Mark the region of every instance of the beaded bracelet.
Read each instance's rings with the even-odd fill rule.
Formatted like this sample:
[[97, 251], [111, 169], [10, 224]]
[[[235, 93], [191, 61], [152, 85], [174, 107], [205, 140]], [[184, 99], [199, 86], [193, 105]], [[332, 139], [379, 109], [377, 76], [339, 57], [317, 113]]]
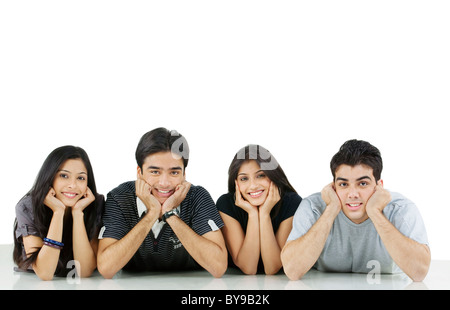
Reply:
[[63, 246], [64, 248], [64, 243], [53, 240], [48, 238], [44, 238], [43, 240], [45, 240], [43, 241], [57, 246], [62, 248]]
[[51, 242], [44, 241], [44, 245], [60, 250], [64, 247], [60, 246], [59, 246], [55, 244], [49, 243]]

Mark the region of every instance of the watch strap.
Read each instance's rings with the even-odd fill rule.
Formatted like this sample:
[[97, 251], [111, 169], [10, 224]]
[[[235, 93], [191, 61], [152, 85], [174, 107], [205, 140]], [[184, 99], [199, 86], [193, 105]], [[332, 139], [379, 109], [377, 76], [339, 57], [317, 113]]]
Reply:
[[172, 216], [175, 215], [178, 217], [179, 216], [179, 212], [177, 208], [175, 208], [173, 209], [168, 211], [163, 214], [162, 219], [163, 222], [166, 222], [167, 219]]

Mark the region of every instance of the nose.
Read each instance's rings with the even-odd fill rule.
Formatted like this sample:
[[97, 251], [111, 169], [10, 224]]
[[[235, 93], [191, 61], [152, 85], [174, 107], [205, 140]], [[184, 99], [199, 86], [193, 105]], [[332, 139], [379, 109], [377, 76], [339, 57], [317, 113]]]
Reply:
[[69, 178], [67, 181], [67, 187], [71, 189], [77, 188], [76, 187], [76, 179], [74, 178]]
[[161, 188], [168, 188], [170, 185], [169, 179], [167, 174], [163, 173], [159, 178], [158, 183]]
[[359, 193], [356, 187], [352, 186], [349, 188], [348, 197], [350, 199], [355, 199], [359, 198]]
[[250, 184], [249, 188], [250, 190], [257, 189], [259, 184], [257, 180], [258, 179], [253, 178], [250, 178]]

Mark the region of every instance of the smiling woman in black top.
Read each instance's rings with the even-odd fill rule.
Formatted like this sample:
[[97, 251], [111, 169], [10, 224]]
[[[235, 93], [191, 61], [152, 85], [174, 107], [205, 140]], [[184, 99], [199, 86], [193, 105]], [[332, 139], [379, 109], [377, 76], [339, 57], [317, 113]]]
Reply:
[[241, 269], [245, 274], [255, 274], [263, 270], [267, 274], [275, 274], [281, 269], [282, 265], [280, 257], [280, 253], [291, 230], [293, 216], [302, 199], [290, 183], [281, 167], [272, 155], [264, 147], [257, 145], [248, 145], [240, 150], [235, 156], [229, 168], [228, 193], [221, 196], [217, 201], [217, 205], [225, 225], [222, 229], [230, 256], [229, 262]]

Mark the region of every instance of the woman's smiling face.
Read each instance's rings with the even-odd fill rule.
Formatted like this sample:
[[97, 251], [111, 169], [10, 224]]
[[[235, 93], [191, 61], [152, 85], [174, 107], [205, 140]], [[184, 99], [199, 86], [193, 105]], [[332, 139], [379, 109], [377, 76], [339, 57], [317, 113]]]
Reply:
[[261, 169], [257, 162], [255, 160], [251, 160], [243, 163], [240, 168], [238, 173], [237, 180], [240, 192], [244, 199], [248, 201], [251, 205], [256, 206], [260, 206], [264, 203], [266, 199], [268, 194], [271, 181]]
[[62, 165], [58, 171], [54, 179], [53, 184], [53, 188], [56, 194], [56, 198], [62, 202], [66, 207], [73, 207], [79, 199], [83, 198], [87, 191], [88, 183], [87, 170], [82, 160], [80, 159], [67, 159]]

